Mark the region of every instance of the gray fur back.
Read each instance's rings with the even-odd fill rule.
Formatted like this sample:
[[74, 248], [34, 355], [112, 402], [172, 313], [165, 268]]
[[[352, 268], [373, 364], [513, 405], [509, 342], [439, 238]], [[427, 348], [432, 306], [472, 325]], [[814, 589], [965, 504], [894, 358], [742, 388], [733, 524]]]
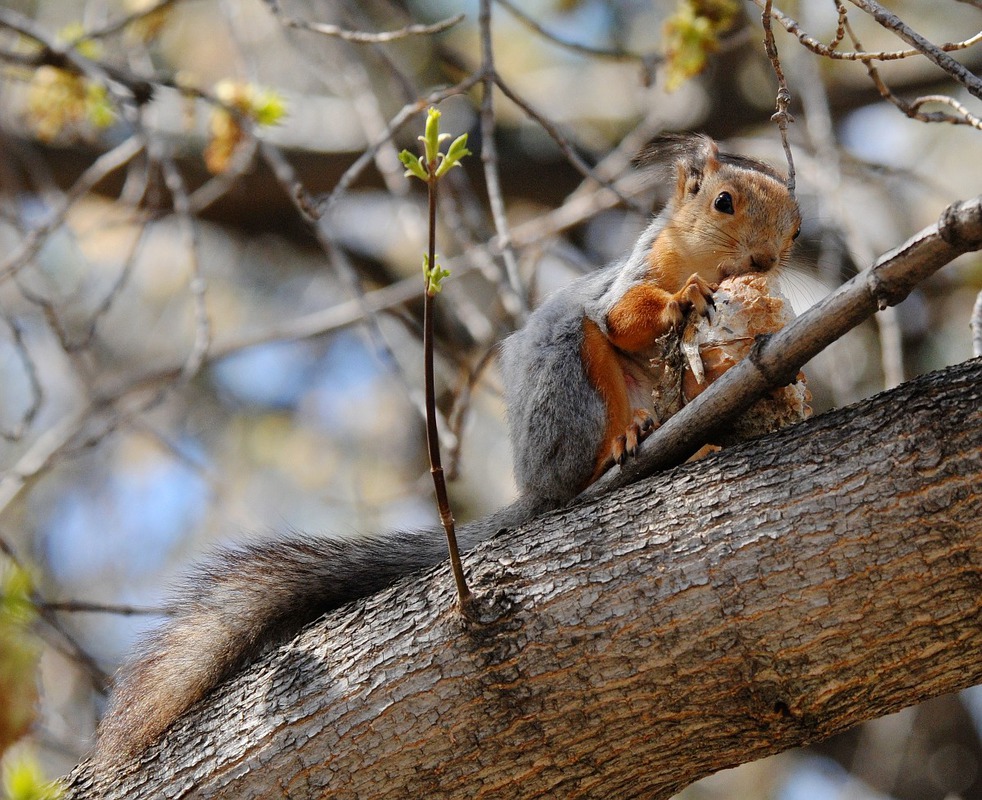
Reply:
[[605, 415], [604, 403], [588, 380], [582, 363], [583, 319], [587, 303], [594, 302], [614, 273], [609, 269], [582, 277], [555, 293], [531, 315], [526, 325], [503, 342], [501, 361], [516, 480], [521, 494], [549, 498], [559, 505], [575, 496], [592, 474], [596, 444], [602, 437]]

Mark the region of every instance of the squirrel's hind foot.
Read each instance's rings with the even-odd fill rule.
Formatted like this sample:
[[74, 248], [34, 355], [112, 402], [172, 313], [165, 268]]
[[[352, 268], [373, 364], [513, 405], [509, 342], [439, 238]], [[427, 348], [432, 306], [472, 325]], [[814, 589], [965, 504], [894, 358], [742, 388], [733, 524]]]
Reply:
[[604, 459], [599, 462], [592, 478], [591, 483], [615, 465], [623, 465], [630, 458], [636, 456], [640, 445], [653, 431], [658, 426], [648, 410], [639, 408], [635, 410], [633, 419], [624, 432], [613, 439], [608, 453]]

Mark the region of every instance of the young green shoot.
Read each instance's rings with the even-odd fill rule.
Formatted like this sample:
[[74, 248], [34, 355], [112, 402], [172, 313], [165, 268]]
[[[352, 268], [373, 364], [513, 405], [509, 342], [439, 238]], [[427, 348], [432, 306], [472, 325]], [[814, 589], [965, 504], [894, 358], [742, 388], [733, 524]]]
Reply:
[[440, 145], [451, 136], [439, 131], [440, 112], [433, 108], [429, 108], [423, 136], [418, 137], [423, 145], [423, 156], [417, 156], [405, 149], [398, 156], [406, 169], [406, 178], [416, 178], [425, 182], [428, 189], [428, 252], [422, 261], [425, 284], [424, 309], [424, 373], [428, 453], [440, 517], [447, 537], [449, 552], [461, 611], [466, 616], [470, 616], [472, 597], [463, 573], [455, 531], [455, 525], [447, 491], [439, 447], [436, 417], [435, 390], [433, 363], [433, 308], [435, 296], [441, 291], [443, 282], [451, 274], [439, 265], [435, 251], [437, 186], [439, 179], [470, 153], [466, 147], [467, 135], [463, 134], [453, 141], [446, 152], [441, 152]]

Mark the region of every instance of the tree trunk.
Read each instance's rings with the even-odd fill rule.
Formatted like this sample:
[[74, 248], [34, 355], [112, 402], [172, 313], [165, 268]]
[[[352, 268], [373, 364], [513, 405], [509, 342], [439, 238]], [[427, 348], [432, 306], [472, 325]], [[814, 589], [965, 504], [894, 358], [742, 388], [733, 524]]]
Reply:
[[326, 617], [240, 674], [184, 718], [139, 762], [95, 779], [84, 766], [73, 774], [68, 798], [394, 798], [669, 797], [691, 782], [715, 771], [819, 739], [932, 696], [982, 681], [982, 359], [921, 378], [860, 403], [503, 533], [464, 557], [483, 621], [466, 624], [454, 611], [454, 584], [445, 565]]

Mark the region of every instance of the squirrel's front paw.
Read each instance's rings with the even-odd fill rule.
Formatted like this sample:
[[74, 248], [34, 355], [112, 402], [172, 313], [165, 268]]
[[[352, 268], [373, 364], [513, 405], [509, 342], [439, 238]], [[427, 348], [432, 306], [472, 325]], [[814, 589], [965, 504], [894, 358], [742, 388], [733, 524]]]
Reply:
[[718, 288], [718, 284], [708, 282], [699, 275], [694, 273], [688, 279], [682, 289], [677, 292], [674, 298], [683, 310], [691, 309], [701, 316], [706, 316], [709, 308], [713, 303], [713, 294]]

